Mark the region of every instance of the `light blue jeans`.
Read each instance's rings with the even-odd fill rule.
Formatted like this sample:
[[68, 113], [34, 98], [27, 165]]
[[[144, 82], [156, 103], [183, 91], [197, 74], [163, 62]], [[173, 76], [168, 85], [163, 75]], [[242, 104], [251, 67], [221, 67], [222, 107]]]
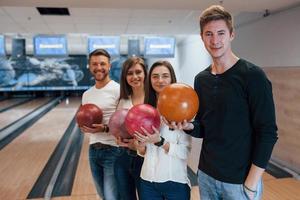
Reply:
[[[246, 193], [244, 189], [243, 184], [232, 184], [219, 181], [206, 174], [200, 170], [198, 170], [198, 179], [199, 189], [201, 200], [249, 200], [249, 198]], [[262, 182], [261, 180], [257, 186], [254, 200], [260, 200], [262, 196], [262, 192], [263, 188]]]
[[117, 147], [113, 147], [105, 149], [97, 149], [90, 146], [89, 151], [89, 158], [90, 166], [93, 178], [96, 188], [97, 192], [102, 199], [105, 200], [118, 200], [118, 194], [116, 181], [114, 173], [114, 165], [117, 158], [121, 153], [121, 149]]

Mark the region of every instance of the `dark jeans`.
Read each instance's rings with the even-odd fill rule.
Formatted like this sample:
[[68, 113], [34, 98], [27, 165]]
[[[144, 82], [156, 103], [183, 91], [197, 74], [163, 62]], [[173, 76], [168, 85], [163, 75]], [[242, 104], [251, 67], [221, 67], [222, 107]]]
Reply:
[[118, 200], [118, 194], [116, 181], [114, 173], [114, 165], [116, 160], [121, 153], [121, 149], [117, 147], [112, 147], [102, 149], [100, 148], [95, 148], [91, 146], [90, 145], [89, 152], [89, 158], [90, 166], [92, 174], [97, 191], [97, 192], [103, 200]]
[[186, 184], [179, 183], [177, 182], [169, 181], [161, 183], [151, 182], [141, 179], [141, 196], [140, 200], [190, 200], [190, 187]]
[[115, 164], [115, 174], [119, 193], [122, 200], [137, 200], [136, 193], [137, 191], [139, 196], [140, 198], [140, 179], [141, 181], [140, 175], [141, 169], [143, 162], [143, 158], [137, 155], [135, 151], [130, 150], [126, 148], [122, 148], [122, 152], [121, 156], [118, 157]]

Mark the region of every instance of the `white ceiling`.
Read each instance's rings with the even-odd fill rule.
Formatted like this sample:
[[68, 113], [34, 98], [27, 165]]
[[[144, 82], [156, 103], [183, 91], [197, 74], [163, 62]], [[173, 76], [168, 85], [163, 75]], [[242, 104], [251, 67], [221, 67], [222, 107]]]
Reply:
[[[221, 1], [207, 0], [123, 0], [116, 1], [108, 0], [50, 0], [46, 1], [38, 0], [0, 0], [0, 33], [5, 34], [8, 41], [10, 37], [14, 37], [18, 34], [30, 40], [34, 34], [68, 34], [68, 40], [74, 40], [75, 44], [85, 43], [86, 34], [95, 35], [113, 35], [132, 36], [148, 34], [175, 36], [180, 35], [199, 34], [198, 18], [202, 10], [213, 4], [221, 4], [234, 14], [237, 26], [255, 19], [260, 19], [267, 8], [271, 14], [293, 7], [299, 6], [300, 0], [225, 0]], [[69, 8], [70, 16], [41, 16], [35, 7], [65, 7]]]

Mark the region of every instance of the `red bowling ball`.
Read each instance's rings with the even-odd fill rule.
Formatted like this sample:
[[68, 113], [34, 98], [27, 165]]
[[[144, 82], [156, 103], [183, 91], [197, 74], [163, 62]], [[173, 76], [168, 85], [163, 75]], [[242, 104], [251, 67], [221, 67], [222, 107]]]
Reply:
[[146, 129], [150, 134], [154, 134], [154, 131], [152, 127], [153, 126], [157, 129], [159, 129], [160, 125], [160, 116], [158, 112], [155, 108], [150, 105], [146, 104], [140, 104], [134, 106], [129, 110], [125, 119], [125, 125], [127, 130], [129, 134], [133, 136], [135, 132], [136, 131], [142, 134], [144, 133], [141, 128], [142, 127]]
[[80, 106], [79, 110], [76, 115], [76, 120], [79, 127], [84, 126], [90, 127], [91, 128], [95, 128], [91, 125], [94, 124], [101, 124], [102, 122], [103, 117], [103, 113], [101, 109], [97, 106], [94, 104], [85, 104]]
[[124, 139], [128, 139], [132, 138], [132, 136], [128, 134], [128, 133], [125, 126], [125, 118], [128, 112], [128, 109], [122, 109], [120, 110], [116, 110], [118, 111], [114, 112], [110, 118], [108, 126], [109, 126], [110, 133], [111, 133], [116, 137], [120, 137]]
[[161, 115], [165, 117], [169, 122], [181, 122], [184, 120], [191, 121], [197, 112], [199, 107], [199, 101], [198, 96], [194, 89], [188, 85], [180, 83], [174, 83], [167, 86], [160, 92], [159, 97], [157, 103], [157, 107]]

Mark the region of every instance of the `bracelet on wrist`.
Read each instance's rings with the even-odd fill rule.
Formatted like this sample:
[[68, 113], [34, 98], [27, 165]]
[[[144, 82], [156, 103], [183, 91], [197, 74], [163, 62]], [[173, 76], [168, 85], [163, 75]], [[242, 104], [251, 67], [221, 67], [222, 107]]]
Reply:
[[243, 183], [244, 188], [248, 191], [254, 193], [258, 192], [255, 190], [253, 190], [248, 187], [244, 184]]
[[165, 140], [161, 135], [160, 137], [160, 141], [153, 144], [159, 147], [163, 145]]

